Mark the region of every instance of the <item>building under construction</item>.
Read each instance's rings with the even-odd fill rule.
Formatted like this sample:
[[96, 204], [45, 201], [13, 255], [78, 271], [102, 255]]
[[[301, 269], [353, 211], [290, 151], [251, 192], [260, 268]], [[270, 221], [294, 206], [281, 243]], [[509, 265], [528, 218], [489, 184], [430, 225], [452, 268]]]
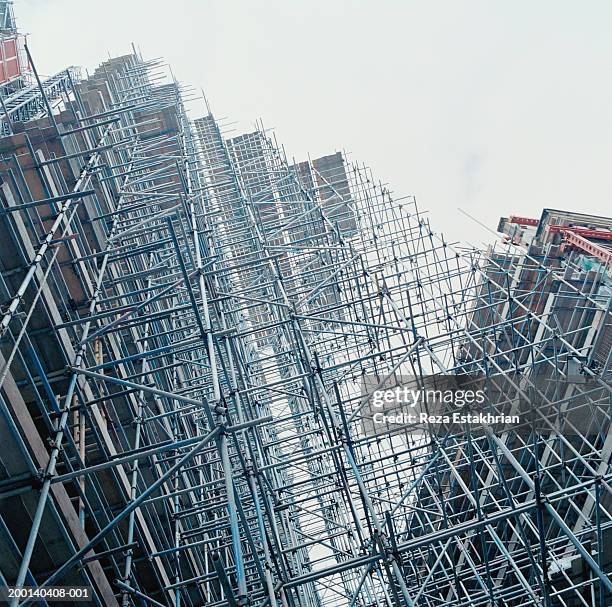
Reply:
[[[611, 369], [612, 219], [545, 208], [540, 218], [504, 217], [486, 250], [450, 240], [436, 232], [412, 196], [397, 198], [362, 165], [337, 152], [316, 160], [288, 160], [272, 134], [263, 128], [230, 139], [204, 103], [170, 77], [162, 60], [148, 61], [135, 52], [108, 60], [85, 79], [74, 66], [48, 78], [36, 72], [36, 59], [15, 29], [10, 3], [1, 2], [0, 138], [0, 585], [29, 587], [88, 586], [90, 603], [101, 606], [412, 607], [608, 606], [612, 604]], [[407, 376], [476, 378], [492, 388], [486, 407], [535, 401], [536, 424], [438, 433], [423, 425], [368, 432], [364, 381]], [[48, 604], [50, 598], [12, 598], [12, 604]]]

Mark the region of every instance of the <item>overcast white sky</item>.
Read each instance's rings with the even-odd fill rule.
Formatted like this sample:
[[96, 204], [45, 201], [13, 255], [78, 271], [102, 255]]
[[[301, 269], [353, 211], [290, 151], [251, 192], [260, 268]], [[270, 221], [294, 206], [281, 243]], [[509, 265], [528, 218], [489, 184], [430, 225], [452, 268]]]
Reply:
[[[129, 53], [133, 41], [147, 58], [165, 56], [179, 80], [205, 89], [215, 115], [238, 121], [238, 128], [249, 129], [258, 117], [273, 128], [289, 154], [299, 157], [323, 155], [344, 147], [354, 159], [364, 162], [399, 195], [415, 194], [422, 208], [429, 210], [433, 226], [453, 238], [481, 242], [492, 237], [456, 210], [461, 207], [495, 229], [499, 215], [518, 214], [537, 217], [544, 206], [612, 215], [612, 1], [436, 0], [176, 0], [169, 2], [134, 0], [16, 0], [15, 13], [21, 31], [29, 34], [29, 43], [39, 70], [48, 75], [74, 63], [91, 69], [108, 56]], [[201, 101], [190, 104], [194, 117], [205, 112]]]

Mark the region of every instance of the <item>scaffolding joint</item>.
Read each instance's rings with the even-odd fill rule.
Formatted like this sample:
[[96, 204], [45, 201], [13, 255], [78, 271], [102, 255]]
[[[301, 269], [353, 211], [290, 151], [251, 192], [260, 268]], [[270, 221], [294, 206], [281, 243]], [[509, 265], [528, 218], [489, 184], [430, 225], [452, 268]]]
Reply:
[[37, 470], [35, 474], [32, 476], [31, 483], [32, 487], [37, 490], [41, 490], [44, 484], [46, 474], [45, 469], [41, 469], [43, 468]]

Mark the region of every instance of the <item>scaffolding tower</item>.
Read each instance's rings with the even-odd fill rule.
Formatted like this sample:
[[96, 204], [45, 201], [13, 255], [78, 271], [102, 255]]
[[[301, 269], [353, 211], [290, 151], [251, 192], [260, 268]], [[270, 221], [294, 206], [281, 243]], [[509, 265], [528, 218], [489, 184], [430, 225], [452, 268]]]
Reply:
[[[161, 60], [146, 61], [135, 53], [109, 60], [85, 80], [73, 69], [47, 80], [39, 78], [30, 55], [33, 83], [6, 96], [0, 155], [1, 352], [0, 357], [0, 583], [11, 586], [88, 586], [95, 605], [311, 607], [560, 606], [606, 607], [612, 599], [610, 376], [611, 316], [610, 260], [558, 241], [511, 239], [482, 250], [438, 235], [413, 197], [397, 197], [364, 166], [336, 154], [306, 164], [291, 161], [265, 128], [229, 140], [211, 113], [192, 121], [184, 107], [189, 93], [168, 76]], [[434, 375], [477, 375], [510, 400], [532, 394], [541, 402], [537, 430], [522, 427], [496, 432], [367, 431], [364, 378], [400, 377], [404, 374], [422, 378]], [[13, 600], [14, 605], [47, 602], [27, 597]]]

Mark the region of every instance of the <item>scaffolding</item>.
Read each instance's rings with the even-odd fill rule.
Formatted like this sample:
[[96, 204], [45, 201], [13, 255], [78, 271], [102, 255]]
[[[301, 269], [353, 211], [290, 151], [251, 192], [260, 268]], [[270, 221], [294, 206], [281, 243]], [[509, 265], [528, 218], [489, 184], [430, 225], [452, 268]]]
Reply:
[[[189, 93], [168, 76], [161, 60], [146, 61], [135, 53], [109, 60], [85, 80], [73, 69], [14, 92], [30, 100], [28, 116], [14, 114], [11, 96], [5, 96], [5, 137], [0, 141], [2, 298], [0, 392], [0, 568], [3, 584], [22, 586], [88, 585], [95, 605], [188, 605], [281, 607], [520, 606], [606, 606], [612, 599], [611, 565], [610, 280], [605, 260], [557, 246], [507, 242], [482, 249], [450, 241], [434, 231], [413, 196], [398, 198], [365, 167], [338, 154], [302, 164], [288, 159], [272, 134], [260, 124], [254, 132], [228, 139], [210, 111], [193, 122], [185, 108]], [[540, 430], [471, 433], [394, 432], [371, 434], [364, 430], [363, 377], [387, 378], [404, 375], [480, 375], [511, 399], [535, 390], [543, 404]], [[588, 422], [559, 433], [552, 421], [579, 409]]]

